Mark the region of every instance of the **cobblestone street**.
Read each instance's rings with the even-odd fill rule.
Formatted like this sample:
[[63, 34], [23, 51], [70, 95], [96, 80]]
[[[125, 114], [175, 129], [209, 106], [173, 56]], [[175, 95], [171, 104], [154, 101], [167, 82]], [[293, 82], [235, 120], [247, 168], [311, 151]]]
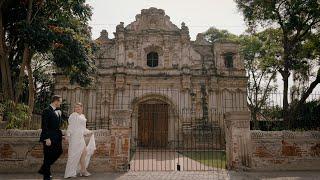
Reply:
[[[138, 172], [116, 173], [98, 173], [94, 174], [90, 177], [86, 178], [82, 177], [76, 178], [83, 180], [89, 179], [102, 180], [150, 180], [148, 179], [157, 180], [204, 180], [208, 179], [223, 180], [286, 180], [318, 180], [320, 176], [320, 172], [312, 171], [300, 171], [266, 172], [243, 172], [225, 171], [215, 172], [211, 171], [181, 172], [174, 171], [166, 172]], [[9, 179], [11, 180], [16, 179], [14, 180], [22, 179], [33, 180], [37, 179], [39, 180], [42, 178], [37, 174], [30, 174], [0, 174], [0, 179], [5, 180]], [[58, 179], [63, 179], [63, 175], [58, 173], [53, 179], [60, 180]]]

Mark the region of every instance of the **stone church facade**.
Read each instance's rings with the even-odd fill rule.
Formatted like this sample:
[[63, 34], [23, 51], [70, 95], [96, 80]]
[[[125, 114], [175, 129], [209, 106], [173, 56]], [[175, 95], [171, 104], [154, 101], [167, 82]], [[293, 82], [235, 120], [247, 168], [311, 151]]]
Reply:
[[[143, 145], [148, 145], [152, 140], [165, 146], [171, 142], [179, 141], [191, 131], [195, 122], [205, 119], [216, 126], [223, 126], [223, 120], [215, 115], [238, 110], [246, 107], [246, 87], [247, 79], [242, 58], [239, 53], [239, 45], [231, 42], [217, 41], [212, 44], [205, 39], [203, 34], [199, 33], [194, 41], [190, 39], [188, 27], [182, 22], [180, 28], [172, 23], [169, 16], [165, 14], [164, 10], [155, 8], [144, 9], [137, 15], [135, 21], [125, 26], [123, 22], [117, 25], [113, 38], [109, 38], [107, 30], [102, 30], [99, 38], [95, 40], [100, 49], [95, 53], [95, 64], [97, 68], [94, 83], [90, 88], [84, 88], [69, 84], [69, 80], [63, 76], [57, 74], [56, 79], [55, 93], [62, 95], [64, 100], [68, 103], [70, 112], [75, 102], [83, 102], [88, 122], [88, 126], [93, 129], [106, 129], [110, 127], [111, 112], [116, 109], [130, 109], [130, 117], [131, 139], [139, 139]], [[148, 131], [158, 131], [157, 137], [162, 136], [159, 139], [148, 137]]]
[[[102, 31], [100, 36], [96, 41], [100, 48], [96, 55], [95, 62], [98, 70], [93, 85], [87, 88], [82, 88], [76, 85], [70, 85], [68, 79], [61, 75], [56, 76], [55, 94], [61, 94], [69, 107], [69, 113], [76, 102], [83, 102], [85, 114], [88, 119], [88, 125], [94, 132], [97, 148], [89, 166], [97, 172], [120, 171], [217, 171], [224, 169], [242, 170], [246, 169], [262, 171], [279, 170], [320, 170], [320, 131], [270, 131], [250, 130], [250, 113], [246, 108], [246, 86], [247, 80], [242, 59], [239, 55], [239, 48], [237, 44], [220, 41], [209, 44], [200, 33], [195, 41], [190, 40], [188, 29], [184, 23], [179, 28], [170, 22], [170, 18], [161, 9], [151, 8], [143, 10], [136, 17], [136, 21], [126, 26], [122, 22], [118, 26], [113, 39], [108, 38], [107, 31]], [[42, 144], [38, 142], [41, 130], [19, 130], [13, 129], [0, 131], [0, 173], [36, 172], [43, 161], [43, 149]], [[56, 172], [64, 172], [67, 160], [68, 144], [64, 140], [63, 144], [64, 152], [52, 169]], [[209, 161], [214, 162], [214, 167], [207, 166]], [[155, 149], [143, 148], [145, 146], [159, 148]]]

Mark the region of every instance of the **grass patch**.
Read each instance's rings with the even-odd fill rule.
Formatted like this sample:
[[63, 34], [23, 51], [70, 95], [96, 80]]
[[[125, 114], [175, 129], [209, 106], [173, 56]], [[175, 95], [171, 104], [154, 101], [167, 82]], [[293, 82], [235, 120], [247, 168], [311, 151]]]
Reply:
[[225, 151], [181, 151], [183, 152], [178, 152], [185, 156], [190, 158], [190, 159], [194, 160], [211, 167], [226, 169], [226, 155]]

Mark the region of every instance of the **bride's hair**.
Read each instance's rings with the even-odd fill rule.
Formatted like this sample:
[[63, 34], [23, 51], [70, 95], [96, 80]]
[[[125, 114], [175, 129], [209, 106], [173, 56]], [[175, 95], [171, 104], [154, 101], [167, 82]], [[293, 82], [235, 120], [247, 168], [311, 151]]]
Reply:
[[79, 106], [83, 107], [83, 104], [81, 102], [77, 102], [75, 105], [75, 106]]
[[74, 108], [77, 106], [81, 106], [79, 107], [83, 108], [83, 104], [81, 102], [77, 102], [76, 104], [75, 102]]

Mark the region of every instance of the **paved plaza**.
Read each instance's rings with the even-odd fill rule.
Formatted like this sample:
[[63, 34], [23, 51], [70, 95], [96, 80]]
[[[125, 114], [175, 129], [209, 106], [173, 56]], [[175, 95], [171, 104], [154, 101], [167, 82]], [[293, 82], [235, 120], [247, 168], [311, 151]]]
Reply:
[[134, 155], [132, 160], [130, 163], [130, 168], [134, 171], [177, 171], [177, 164], [179, 164], [181, 168], [179, 169], [182, 171], [211, 171], [215, 169], [212, 167], [207, 166], [197, 161], [191, 159], [175, 151], [169, 151], [153, 150], [151, 151], [137, 151]]
[[[84, 180], [89, 179], [100, 180], [150, 180], [148, 179], [157, 180], [204, 180], [208, 179], [223, 180], [286, 180], [316, 180], [320, 179], [320, 172], [314, 171], [294, 171], [272, 172], [245, 172], [223, 171], [189, 171], [185, 172], [181, 171], [163, 171], [149, 172], [145, 171], [141, 172], [137, 171], [132, 171], [125, 173], [93, 173], [92, 177], [84, 178], [86, 177], [72, 178], [75, 179], [79, 179]], [[0, 180], [6, 180], [8, 179], [13, 180], [23, 179], [32, 180], [40, 180], [41, 176], [35, 173], [22, 174], [19, 173], [15, 174], [0, 174]], [[59, 173], [55, 175], [54, 179], [58, 180], [63, 178], [63, 174]]]

